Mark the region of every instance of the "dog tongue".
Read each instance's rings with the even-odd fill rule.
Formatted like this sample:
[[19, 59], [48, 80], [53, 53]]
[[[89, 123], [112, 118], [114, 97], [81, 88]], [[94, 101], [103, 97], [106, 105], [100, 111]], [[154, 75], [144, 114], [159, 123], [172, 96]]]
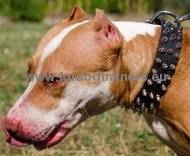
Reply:
[[9, 144], [20, 147], [24, 147], [29, 145], [29, 144], [23, 141], [18, 140], [10, 136], [6, 129], [5, 128], [5, 118], [3, 119], [2, 128], [6, 135], [6, 139], [5, 139], [7, 143], [11, 143]]

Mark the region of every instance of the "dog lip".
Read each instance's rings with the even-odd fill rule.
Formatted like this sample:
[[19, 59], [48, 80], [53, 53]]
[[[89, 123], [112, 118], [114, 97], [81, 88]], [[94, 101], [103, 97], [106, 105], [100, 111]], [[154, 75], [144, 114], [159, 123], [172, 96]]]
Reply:
[[48, 148], [49, 148], [59, 143], [68, 133], [71, 129], [72, 128], [66, 128], [62, 126], [66, 123], [65, 122], [61, 124], [60, 125], [55, 127], [53, 131], [46, 137], [48, 138], [43, 141], [34, 143], [33, 142], [34, 147], [38, 150], [42, 150]]
[[7, 143], [9, 143], [14, 146], [20, 147], [24, 147], [29, 145], [31, 144], [27, 143], [28, 142], [20, 139], [13, 138], [11, 135], [10, 137], [10, 135], [5, 128], [5, 124], [6, 118], [5, 116], [2, 121], [2, 128], [6, 135], [6, 139], [5, 139]]

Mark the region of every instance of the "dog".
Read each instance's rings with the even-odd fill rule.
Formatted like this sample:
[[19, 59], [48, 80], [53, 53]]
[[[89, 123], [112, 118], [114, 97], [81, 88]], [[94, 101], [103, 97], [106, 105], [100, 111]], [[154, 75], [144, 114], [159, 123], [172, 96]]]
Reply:
[[[102, 10], [97, 9], [94, 19], [89, 20], [85, 12], [80, 7], [75, 7], [67, 18], [47, 32], [40, 42], [35, 53], [28, 63], [28, 74], [45, 74], [52, 73], [55, 78], [51, 81], [39, 81], [35, 79], [29, 82], [28, 87], [9, 112], [4, 117], [2, 127], [7, 136], [6, 141], [11, 144], [17, 146], [22, 147], [33, 144], [39, 150], [51, 147], [57, 144], [77, 125], [91, 116], [99, 114], [118, 106], [128, 106], [134, 99], [143, 86], [144, 80], [140, 79], [132, 81], [126, 81], [122, 80], [116, 81], [101, 81], [95, 84], [93, 80], [85, 81], [68, 81], [67, 79], [63, 81], [55, 81], [59, 73], [72, 74], [85, 73], [91, 75], [99, 73], [110, 74], [118, 74], [122, 73], [129, 74], [148, 74], [150, 70], [155, 57], [161, 29], [159, 25], [131, 22], [112, 22], [108, 20]], [[190, 156], [190, 150], [190, 87], [189, 83], [190, 77], [190, 30], [184, 28], [183, 35], [183, 41], [180, 59], [175, 73], [168, 88], [166, 93], [161, 100], [159, 110], [155, 113], [143, 113], [144, 118], [157, 137], [180, 156]], [[80, 111], [84, 109], [87, 113]]]

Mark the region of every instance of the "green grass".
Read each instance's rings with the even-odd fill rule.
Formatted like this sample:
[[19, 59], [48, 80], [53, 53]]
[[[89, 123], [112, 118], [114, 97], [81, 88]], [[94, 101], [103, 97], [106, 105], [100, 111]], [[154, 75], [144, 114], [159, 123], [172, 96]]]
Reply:
[[[105, 156], [109, 155], [120, 156], [174, 156], [175, 154], [167, 147], [160, 142], [153, 134], [146, 124], [143, 118], [130, 112], [126, 112], [121, 108], [117, 108], [103, 114], [89, 119], [76, 128], [60, 143], [54, 147], [40, 152], [35, 150], [32, 146], [24, 148], [16, 148], [4, 142], [4, 133], [0, 130], [0, 156], [48, 156], [70, 156], [74, 155], [79, 156]], [[49, 28], [48, 26], [40, 24], [22, 23], [11, 24], [0, 26], [0, 121], [3, 116], [12, 106], [16, 100], [26, 88], [27, 84], [25, 80], [24, 73], [26, 72], [27, 62], [32, 55], [40, 39]]]

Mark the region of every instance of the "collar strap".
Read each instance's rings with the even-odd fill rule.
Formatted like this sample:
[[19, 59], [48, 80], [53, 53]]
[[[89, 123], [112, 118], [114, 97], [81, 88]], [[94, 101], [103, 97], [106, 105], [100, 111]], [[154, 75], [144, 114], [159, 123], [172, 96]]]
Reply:
[[130, 105], [131, 110], [135, 112], [143, 113], [144, 112], [151, 112], [155, 111], [155, 109], [159, 107], [160, 102], [166, 91], [170, 83], [172, 77], [175, 72], [176, 67], [179, 60], [182, 42], [182, 29], [184, 28], [176, 26], [169, 22], [162, 19], [157, 19], [157, 20], [156, 24], [160, 24], [161, 26], [161, 34], [159, 42], [155, 59], [149, 74], [146, 81], [145, 81], [143, 86], [139, 93], [137, 95], [135, 99]]

